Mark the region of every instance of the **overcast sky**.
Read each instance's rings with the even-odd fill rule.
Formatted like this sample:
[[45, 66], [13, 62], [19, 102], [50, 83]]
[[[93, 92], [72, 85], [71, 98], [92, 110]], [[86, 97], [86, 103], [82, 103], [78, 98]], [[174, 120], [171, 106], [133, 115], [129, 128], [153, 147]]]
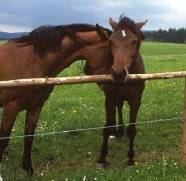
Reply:
[[42, 25], [57, 25], [77, 23], [95, 24], [98, 23], [102, 26], [109, 28], [108, 20], [110, 16], [116, 21], [118, 21], [119, 17], [122, 13], [134, 20], [135, 22], [139, 22], [148, 19], [148, 24], [142, 29], [147, 30], [155, 30], [162, 29], [175, 28], [186, 27], [186, 17], [185, 0], [0, 0], [0, 31], [15, 32], [26, 31], [30, 31]]

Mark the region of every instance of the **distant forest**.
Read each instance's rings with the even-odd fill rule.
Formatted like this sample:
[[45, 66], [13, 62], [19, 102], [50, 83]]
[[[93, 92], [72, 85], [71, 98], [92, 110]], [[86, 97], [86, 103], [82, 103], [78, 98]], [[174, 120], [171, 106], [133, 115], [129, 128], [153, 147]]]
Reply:
[[168, 30], [159, 29], [158, 31], [144, 31], [145, 37], [146, 35], [146, 40], [153, 41], [162, 42], [179, 43], [185, 43], [186, 45], [186, 28], [182, 28], [176, 29], [169, 28]]
[[[186, 45], [186, 28], [181, 28], [177, 29], [173, 28], [170, 28], [167, 30], [160, 29], [155, 31], [154, 30], [150, 31], [143, 31], [146, 37], [146, 40], [149, 41], [163, 42], [176, 43], [185, 43]], [[27, 32], [16, 33], [12, 33], [2, 32], [0, 31], [0, 40], [6, 40], [14, 38], [17, 38], [23, 35], [25, 35], [29, 33]]]

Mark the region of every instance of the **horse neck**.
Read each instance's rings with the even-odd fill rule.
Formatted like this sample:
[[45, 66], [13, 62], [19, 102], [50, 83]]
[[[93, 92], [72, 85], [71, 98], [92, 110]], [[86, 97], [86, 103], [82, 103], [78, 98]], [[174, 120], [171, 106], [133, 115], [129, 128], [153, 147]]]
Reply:
[[[105, 42], [101, 40], [100, 39], [95, 31], [91, 32], [85, 32], [77, 33], [78, 36], [80, 40], [78, 43], [79, 44], [71, 44], [69, 39], [67, 38], [66, 38], [62, 41], [62, 45], [61, 45], [63, 49], [62, 49], [63, 51], [61, 53], [62, 59], [58, 58], [57, 63], [58, 61], [58, 66], [55, 66], [55, 68], [53, 68], [50, 76], [55, 76], [61, 72], [63, 70], [68, 67], [74, 62], [78, 60], [92, 61], [92, 56], [95, 55], [98, 48], [98, 47], [107, 46]], [[66, 46], [65, 50], [64, 48], [65, 46], [65, 42], [69, 42], [69, 47]]]

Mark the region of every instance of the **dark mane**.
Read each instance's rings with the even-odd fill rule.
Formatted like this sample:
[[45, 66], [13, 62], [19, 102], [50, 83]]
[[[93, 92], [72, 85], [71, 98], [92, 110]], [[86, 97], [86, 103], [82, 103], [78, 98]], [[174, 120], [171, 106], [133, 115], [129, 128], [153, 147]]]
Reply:
[[136, 35], [142, 40], [145, 38], [143, 34], [136, 26], [134, 21], [129, 18], [125, 16], [121, 15], [119, 21], [117, 28], [124, 28], [126, 27], [132, 32]]
[[60, 50], [61, 48], [61, 41], [65, 36], [69, 36], [69, 37], [73, 42], [77, 42], [78, 38], [76, 34], [78, 32], [84, 32], [95, 31], [95, 26], [91, 25], [83, 24], [73, 24], [69, 25], [51, 26], [44, 25], [37, 28], [30, 32], [29, 34], [16, 39], [12, 39], [17, 43], [22, 43], [21, 47], [22, 46], [26, 46], [30, 45], [33, 46], [34, 53], [39, 55], [42, 56], [49, 51], [53, 51]]

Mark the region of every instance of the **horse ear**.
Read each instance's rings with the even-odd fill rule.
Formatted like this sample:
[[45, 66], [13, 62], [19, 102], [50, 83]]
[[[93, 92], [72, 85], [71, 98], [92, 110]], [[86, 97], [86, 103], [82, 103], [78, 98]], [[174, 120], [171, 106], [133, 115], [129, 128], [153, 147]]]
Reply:
[[136, 27], [139, 29], [140, 29], [146, 24], [148, 20], [146, 20], [143, 22], [136, 23]]
[[101, 39], [105, 40], [105, 41], [109, 40], [109, 39], [108, 35], [104, 32], [103, 28], [101, 27], [97, 24], [96, 25], [96, 29], [97, 33]]
[[118, 24], [119, 23], [117, 23], [111, 18], [109, 18], [109, 24], [111, 25], [112, 29], [116, 29], [116, 28]]

